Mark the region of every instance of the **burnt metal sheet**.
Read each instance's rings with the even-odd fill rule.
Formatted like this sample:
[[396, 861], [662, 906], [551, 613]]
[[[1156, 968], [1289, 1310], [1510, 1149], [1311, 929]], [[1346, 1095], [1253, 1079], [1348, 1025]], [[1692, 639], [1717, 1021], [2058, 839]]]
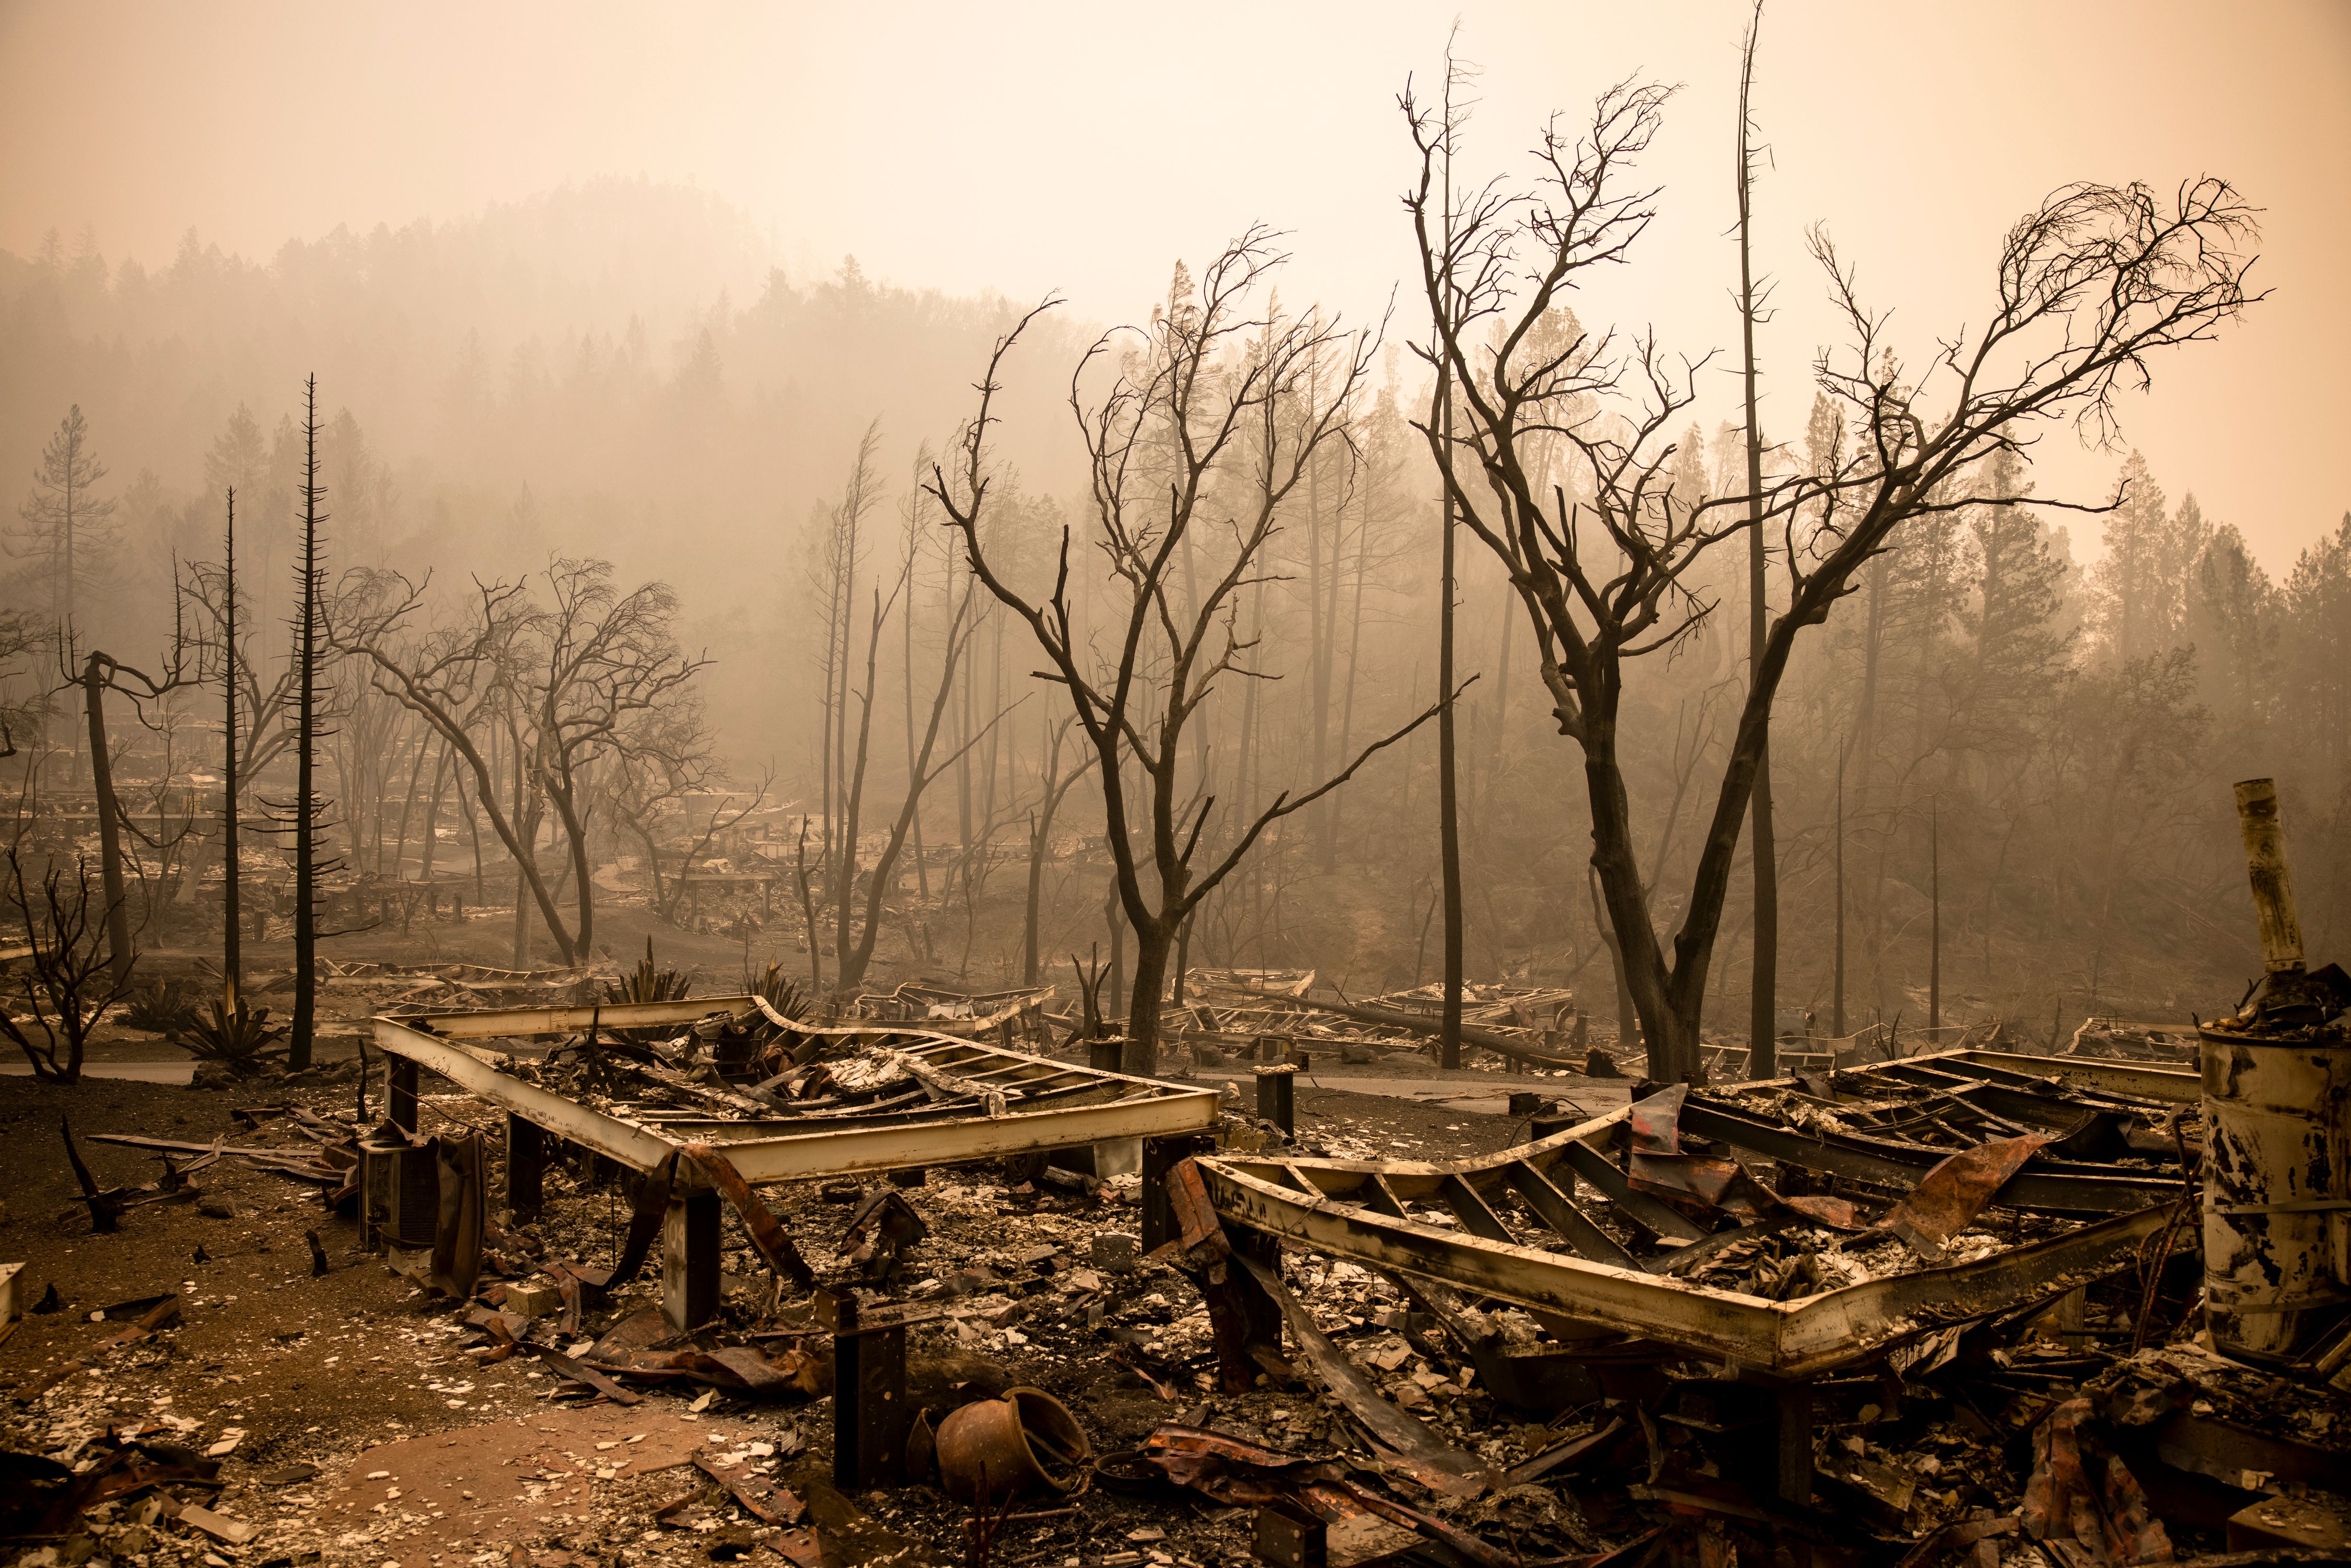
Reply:
[[1886, 1217], [1884, 1224], [1925, 1258], [1938, 1258], [1944, 1246], [1996, 1199], [2003, 1186], [2047, 1140], [2031, 1135], [1989, 1142], [1954, 1155], [1934, 1166]]
[[1413, 1477], [1433, 1490], [1457, 1496], [1474, 1497], [1486, 1490], [1492, 1478], [1475, 1458], [1446, 1442], [1423, 1423], [1393, 1403], [1322, 1331], [1275, 1270], [1237, 1253], [1236, 1260], [1275, 1301], [1304, 1354], [1336, 1398], [1385, 1447], [1394, 1452]]

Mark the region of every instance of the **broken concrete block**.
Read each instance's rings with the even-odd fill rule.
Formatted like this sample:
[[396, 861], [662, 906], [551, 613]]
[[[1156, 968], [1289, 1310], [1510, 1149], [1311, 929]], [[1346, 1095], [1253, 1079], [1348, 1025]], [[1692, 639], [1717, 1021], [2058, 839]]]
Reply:
[[562, 1310], [561, 1291], [552, 1281], [536, 1278], [507, 1285], [501, 1304], [505, 1311], [528, 1318], [546, 1316]]
[[260, 1535], [259, 1526], [192, 1504], [183, 1504], [177, 1517], [180, 1522], [190, 1526], [214, 1539], [232, 1545], [244, 1545]]
[[1134, 1271], [1140, 1256], [1140, 1239], [1131, 1234], [1119, 1231], [1103, 1231], [1094, 1234], [1091, 1243], [1090, 1260], [1095, 1269], [1108, 1273], [1121, 1274]]

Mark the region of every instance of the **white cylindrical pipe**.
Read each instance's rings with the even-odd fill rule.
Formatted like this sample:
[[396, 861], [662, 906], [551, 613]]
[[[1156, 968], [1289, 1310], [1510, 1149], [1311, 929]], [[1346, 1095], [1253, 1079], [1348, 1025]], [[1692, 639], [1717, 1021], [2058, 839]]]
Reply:
[[2274, 780], [2262, 779], [2241, 781], [2234, 788], [2265, 968], [2268, 972], [2300, 971], [2304, 967], [2304, 946], [2285, 854], [2283, 831]]

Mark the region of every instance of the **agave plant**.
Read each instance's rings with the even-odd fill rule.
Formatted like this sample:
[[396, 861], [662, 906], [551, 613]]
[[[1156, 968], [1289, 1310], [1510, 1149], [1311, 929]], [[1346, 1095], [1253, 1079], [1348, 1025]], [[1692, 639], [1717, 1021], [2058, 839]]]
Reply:
[[635, 967], [619, 979], [605, 983], [605, 1001], [617, 1004], [683, 1000], [688, 997], [692, 983], [690, 972], [675, 968], [659, 969], [654, 958], [651, 936], [647, 936], [644, 956]]
[[200, 1060], [220, 1063], [237, 1076], [252, 1076], [260, 1073], [269, 1058], [285, 1055], [285, 1046], [272, 1043], [282, 1037], [284, 1030], [268, 1025], [269, 1009], [250, 1007], [241, 994], [233, 1000], [213, 998], [203, 1009], [191, 1009], [188, 1021], [170, 1035], [171, 1042]]
[[135, 991], [125, 1004], [119, 1021], [126, 1027], [164, 1035], [174, 1035], [196, 1022], [199, 1009], [191, 987], [183, 981], [156, 978]]
[[795, 979], [787, 975], [778, 962], [771, 959], [761, 970], [746, 971], [744, 991], [762, 998], [775, 1013], [785, 1018], [798, 1019], [807, 1017], [809, 1001]]

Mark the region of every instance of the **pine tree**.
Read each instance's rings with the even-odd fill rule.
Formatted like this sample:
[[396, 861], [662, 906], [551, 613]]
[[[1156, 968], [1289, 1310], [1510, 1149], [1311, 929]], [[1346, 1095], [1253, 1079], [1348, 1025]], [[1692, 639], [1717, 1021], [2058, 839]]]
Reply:
[[8, 530], [8, 554], [36, 562], [48, 581], [53, 624], [68, 632], [76, 625], [81, 598], [115, 541], [110, 521], [117, 503], [93, 495], [94, 486], [110, 472], [90, 447], [87, 423], [78, 404], [72, 406], [43, 449], [40, 464], [34, 473], [34, 488], [19, 507], [20, 525]]

